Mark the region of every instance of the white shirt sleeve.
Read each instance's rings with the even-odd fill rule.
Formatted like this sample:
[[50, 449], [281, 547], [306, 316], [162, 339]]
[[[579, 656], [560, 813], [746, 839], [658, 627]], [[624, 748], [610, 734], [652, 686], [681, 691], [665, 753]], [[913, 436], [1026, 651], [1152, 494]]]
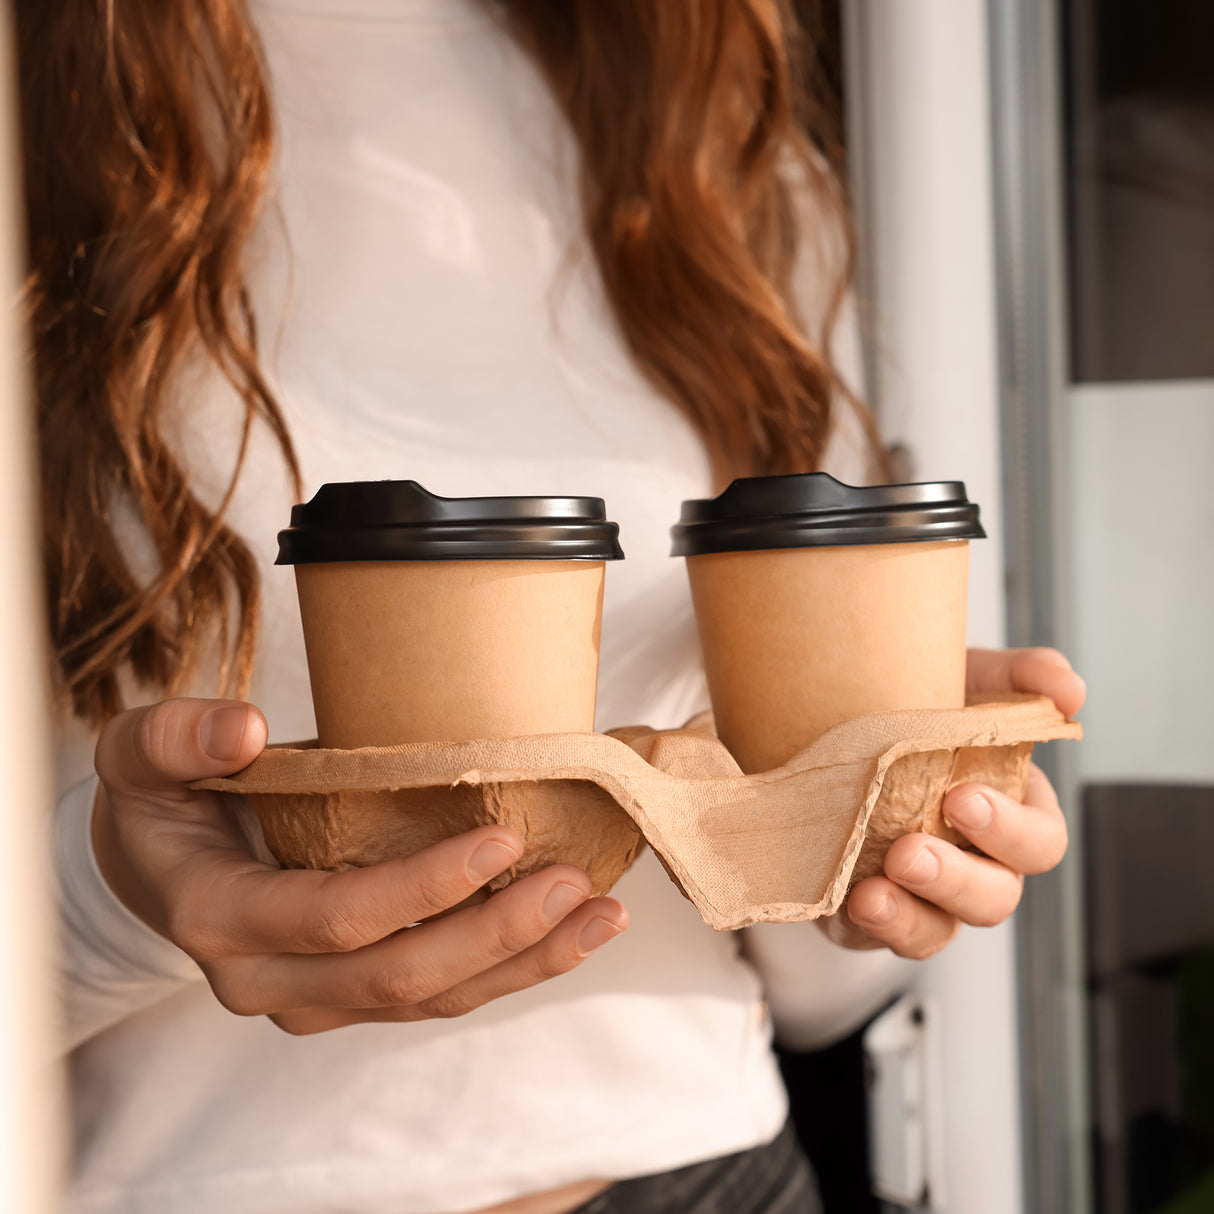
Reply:
[[791, 1050], [822, 1049], [854, 1032], [907, 986], [917, 963], [900, 958], [885, 948], [867, 951], [844, 949], [830, 942], [814, 922], [787, 924], [760, 923], [744, 930], [742, 950], [760, 974], [778, 1042]]
[[63, 795], [56, 809], [54, 846], [62, 916], [63, 1038], [70, 1049], [135, 1012], [171, 995], [185, 984], [203, 980], [200, 969], [186, 954], [146, 925], [122, 904], [103, 878], [92, 847], [91, 821], [98, 780], [94, 775], [73, 786]]

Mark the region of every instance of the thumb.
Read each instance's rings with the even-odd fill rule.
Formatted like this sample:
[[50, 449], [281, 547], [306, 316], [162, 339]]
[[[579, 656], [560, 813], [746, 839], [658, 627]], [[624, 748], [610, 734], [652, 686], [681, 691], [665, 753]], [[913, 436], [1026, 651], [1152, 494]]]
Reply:
[[95, 758], [96, 769], [103, 782], [114, 791], [137, 793], [180, 792], [182, 783], [202, 778], [230, 774], [248, 765], [265, 747], [269, 730], [259, 709], [239, 701], [180, 698], [121, 713], [108, 722], [99, 737]]

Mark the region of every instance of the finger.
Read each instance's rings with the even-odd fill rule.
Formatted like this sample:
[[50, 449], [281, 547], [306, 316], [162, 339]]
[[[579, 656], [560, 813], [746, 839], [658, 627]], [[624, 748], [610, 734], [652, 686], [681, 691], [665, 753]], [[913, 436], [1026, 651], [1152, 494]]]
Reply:
[[889, 848], [884, 865], [885, 875], [906, 890], [963, 922], [976, 926], [993, 926], [1004, 921], [1016, 909], [1022, 893], [1023, 877], [995, 860], [963, 851], [946, 841], [922, 834], [912, 834], [899, 839]]
[[1074, 672], [1065, 656], [1055, 649], [1038, 647], [1034, 648], [1001, 650], [971, 649], [968, 653], [966, 686], [968, 692], [1017, 692], [1050, 696], [1064, 716], [1073, 716], [1082, 706], [1086, 697], [1086, 686], [1082, 678]]
[[316, 959], [320, 965], [297, 958], [284, 958], [282, 973], [287, 981], [304, 989], [308, 1006], [336, 1004], [347, 1009], [410, 1008], [421, 1004], [516, 956], [542, 941], [554, 927], [588, 900], [591, 890], [587, 875], [569, 866], [556, 866], [504, 889], [484, 903], [419, 926], [360, 953]]
[[111, 719], [101, 732], [96, 751], [96, 771], [113, 792], [184, 800], [195, 796], [182, 787], [187, 781], [233, 773], [248, 765], [264, 748], [268, 737], [265, 718], [254, 706], [231, 700], [175, 699], [125, 712]]
[[353, 953], [306, 957], [242, 958], [219, 967], [210, 977], [218, 997], [228, 1008], [246, 1014], [277, 1012], [299, 1007], [339, 1007], [345, 1009], [414, 1008], [531, 948], [584, 904], [590, 896], [590, 878], [571, 866], [556, 866], [507, 887], [484, 903], [414, 927]]
[[363, 1013], [347, 1012], [340, 1009], [318, 1008], [301, 1008], [268, 1014], [269, 1020], [288, 1034], [299, 1036], [311, 1035], [364, 1022], [370, 1018]]
[[827, 938], [840, 947], [855, 950], [873, 950], [886, 948], [882, 941], [870, 935], [853, 921], [850, 915], [850, 892], [838, 912], [815, 921], [819, 928]]
[[922, 961], [934, 955], [952, 941], [960, 929], [961, 921], [943, 909], [919, 898], [885, 877], [873, 876], [859, 883], [850, 891], [847, 904], [847, 914], [853, 924], [871, 938], [886, 946], [897, 955]]
[[272, 869], [238, 853], [214, 851], [182, 866], [169, 923], [170, 938], [197, 960], [214, 960], [235, 955], [348, 953], [366, 947], [408, 926], [459, 905], [520, 858], [525, 845], [517, 833], [505, 826], [486, 826], [444, 840], [410, 856], [341, 872]]
[[521, 953], [433, 997], [411, 1005], [352, 1009], [344, 1008], [301, 1008], [269, 1013], [271, 1021], [292, 1035], [307, 1035], [360, 1023], [413, 1021], [462, 1015], [496, 999], [519, 991], [572, 970], [627, 928], [629, 920], [627, 909], [614, 898], [594, 898], [570, 914], [540, 942]]
[[948, 822], [987, 855], [1019, 873], [1032, 874], [1049, 871], [1062, 860], [1068, 845], [1067, 825], [1052, 785], [1037, 765], [1030, 764], [1023, 804], [987, 786], [967, 783], [950, 790], [943, 803], [943, 814]]
[[369, 1015], [376, 1020], [410, 1020], [453, 1017], [463, 1015], [493, 1000], [533, 986], [571, 971], [628, 927], [627, 910], [615, 898], [592, 899], [567, 917], [540, 942], [519, 954], [429, 999], [410, 1007], [373, 1009]]

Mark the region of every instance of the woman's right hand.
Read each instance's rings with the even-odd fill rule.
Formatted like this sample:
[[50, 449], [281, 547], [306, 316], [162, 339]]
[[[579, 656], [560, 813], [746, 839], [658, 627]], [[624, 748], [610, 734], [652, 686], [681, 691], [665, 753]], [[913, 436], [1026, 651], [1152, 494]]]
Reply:
[[287, 1032], [305, 1034], [367, 1021], [401, 1021], [461, 1015], [487, 1002], [570, 970], [627, 926], [628, 911], [613, 898], [592, 898], [587, 874], [571, 866], [553, 866], [511, 884], [484, 902], [430, 919], [462, 902], [519, 858], [524, 845], [507, 826], [486, 826], [443, 841], [413, 856], [339, 873], [281, 869], [258, 860], [217, 793], [190, 791], [186, 782], [234, 773], [250, 763], [266, 745], [267, 726], [259, 710], [236, 701], [177, 699], [120, 714], [106, 725], [97, 744], [96, 767], [101, 779], [92, 836], [102, 874], [126, 907], [196, 960], [221, 1004], [239, 1015], [266, 1015]]

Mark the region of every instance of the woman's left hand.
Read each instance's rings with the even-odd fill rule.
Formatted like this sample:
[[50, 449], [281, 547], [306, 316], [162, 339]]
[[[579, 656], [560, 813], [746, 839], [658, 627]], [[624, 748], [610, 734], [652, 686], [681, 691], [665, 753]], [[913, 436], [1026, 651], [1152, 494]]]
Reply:
[[[967, 783], [950, 790], [943, 803], [944, 817], [984, 854], [967, 852], [938, 837], [918, 832], [899, 839], [888, 850], [882, 875], [864, 879], [851, 890], [842, 910], [821, 924], [828, 937], [847, 948], [887, 947], [902, 957], [925, 960], [953, 940], [963, 923], [992, 927], [1008, 918], [1020, 901], [1024, 875], [1048, 871], [1060, 862], [1067, 847], [1067, 828], [1054, 790], [1040, 769], [1031, 764], [1023, 804], [982, 784]], [[1029, 692], [1050, 696], [1068, 718], [1082, 707], [1086, 686], [1062, 654], [1050, 648], [1013, 650], [969, 650], [967, 670], [968, 692]]]

